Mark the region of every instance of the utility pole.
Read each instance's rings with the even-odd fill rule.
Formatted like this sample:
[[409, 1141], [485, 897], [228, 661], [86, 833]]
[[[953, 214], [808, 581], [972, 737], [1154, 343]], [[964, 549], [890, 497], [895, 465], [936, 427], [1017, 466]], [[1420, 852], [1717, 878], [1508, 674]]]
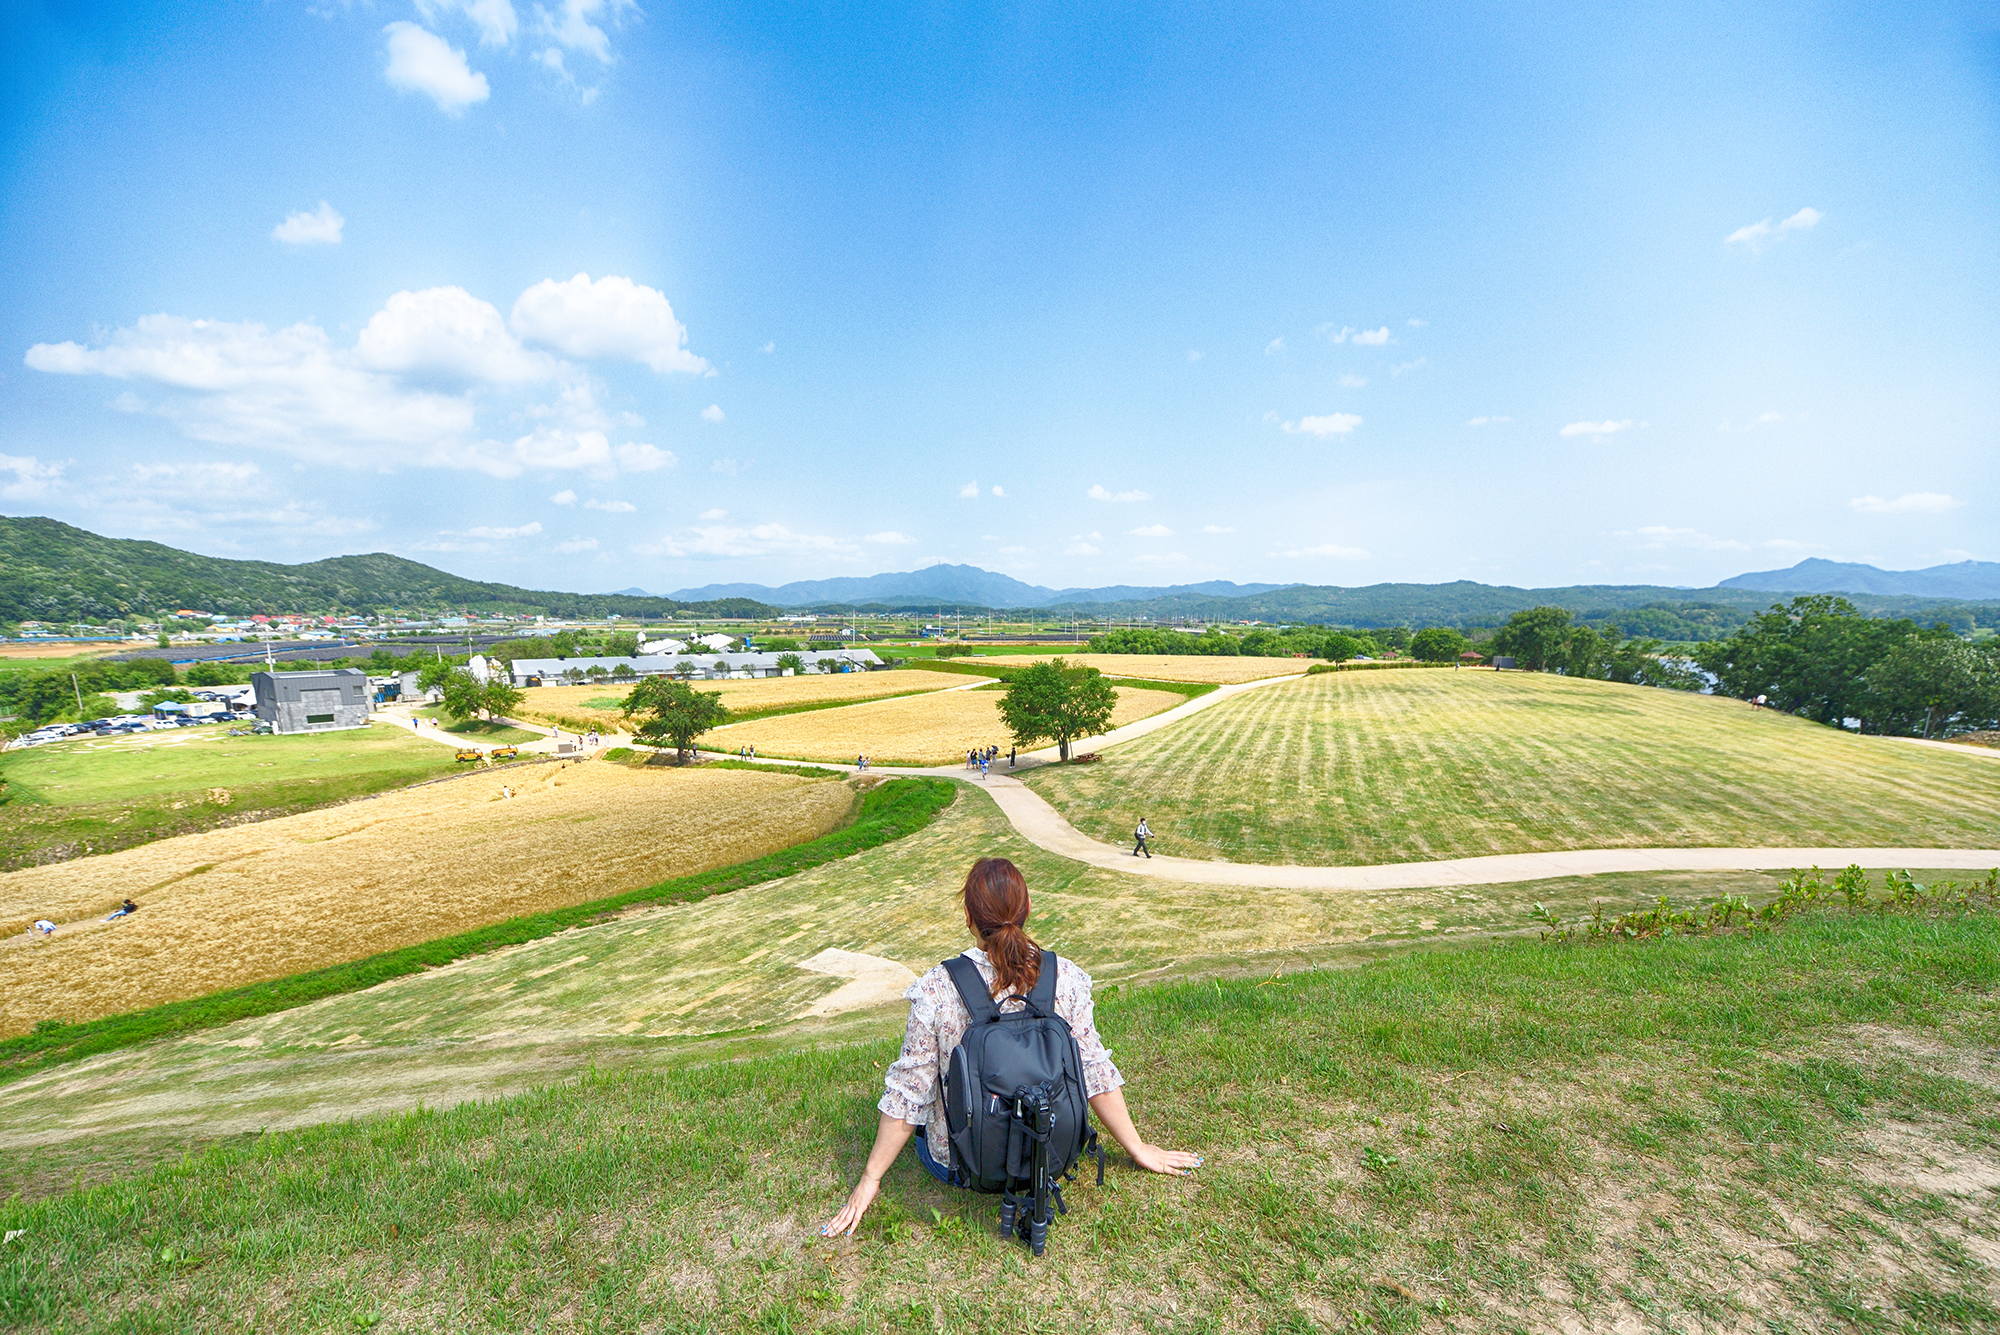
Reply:
[[79, 719], [80, 722], [83, 710], [79, 686], [76, 673], [71, 673], [73, 687], [76, 697]]

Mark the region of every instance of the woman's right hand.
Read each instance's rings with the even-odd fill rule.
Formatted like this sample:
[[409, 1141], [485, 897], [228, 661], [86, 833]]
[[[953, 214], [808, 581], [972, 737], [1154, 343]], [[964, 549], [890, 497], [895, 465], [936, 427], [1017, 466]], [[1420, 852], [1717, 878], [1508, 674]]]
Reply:
[[1150, 1172], [1168, 1175], [1184, 1175], [1187, 1171], [1202, 1165], [1203, 1161], [1200, 1155], [1185, 1151], [1169, 1150], [1143, 1142], [1130, 1151], [1138, 1166]]

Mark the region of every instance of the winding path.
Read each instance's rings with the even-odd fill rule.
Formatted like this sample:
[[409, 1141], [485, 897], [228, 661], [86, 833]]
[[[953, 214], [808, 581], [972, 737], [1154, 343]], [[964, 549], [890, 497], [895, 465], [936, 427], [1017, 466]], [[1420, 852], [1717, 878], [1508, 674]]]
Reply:
[[[1575, 876], [1640, 872], [1711, 871], [1783, 871], [1812, 866], [1832, 869], [1854, 864], [1870, 870], [1912, 868], [1981, 872], [2000, 866], [2000, 849], [1712, 847], [1567, 850], [1353, 866], [1315, 866], [1239, 863], [1168, 856], [1136, 857], [1126, 848], [1107, 845], [1077, 830], [1048, 802], [1017, 779], [998, 772], [984, 780], [970, 779], [961, 765], [926, 768], [884, 767], [878, 773], [943, 777], [975, 784], [987, 792], [1022, 837], [1048, 852], [1098, 868], [1181, 883], [1334, 891], [1379, 891], [1524, 882]], [[1187, 703], [1072, 746], [1080, 753], [1136, 739], [1250, 690], [1300, 680], [1300, 674], [1222, 686]], [[1986, 751], [1939, 742], [1916, 742], [1979, 758], [2000, 759], [2000, 750]], [[1021, 755], [1022, 768], [1057, 762], [1057, 750], [1049, 748]], [[855, 770], [851, 763], [759, 759], [761, 763]]]

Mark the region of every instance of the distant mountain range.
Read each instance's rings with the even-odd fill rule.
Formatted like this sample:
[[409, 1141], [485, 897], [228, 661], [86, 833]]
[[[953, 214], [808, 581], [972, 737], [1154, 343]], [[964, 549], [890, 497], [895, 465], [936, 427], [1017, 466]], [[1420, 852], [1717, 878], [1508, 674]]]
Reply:
[[673, 598], [690, 601], [743, 597], [787, 607], [807, 607], [829, 604], [870, 604], [894, 607], [973, 605], [991, 609], [1048, 608], [1085, 603], [1128, 602], [1187, 595], [1234, 599], [1292, 587], [1278, 584], [1236, 584], [1225, 580], [1163, 587], [1114, 586], [1057, 590], [1031, 584], [973, 566], [940, 564], [909, 572], [794, 582], [775, 588], [752, 584], [714, 584], [674, 593]]
[[1963, 599], [2000, 599], [2000, 563], [1971, 560], [1910, 571], [1886, 571], [1871, 565], [1809, 558], [1786, 570], [1745, 573], [1720, 582], [1717, 587], [1775, 592], [1898, 595]]

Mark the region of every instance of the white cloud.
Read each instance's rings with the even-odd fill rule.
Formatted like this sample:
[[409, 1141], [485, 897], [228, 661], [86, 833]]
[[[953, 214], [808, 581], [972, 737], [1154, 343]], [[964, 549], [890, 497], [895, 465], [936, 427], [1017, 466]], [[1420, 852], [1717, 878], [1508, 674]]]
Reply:
[[1162, 524], [1153, 524], [1132, 529], [1128, 531], [1131, 536], [1148, 537], [1161, 537], [1172, 536], [1173, 531]]
[[1361, 330], [1352, 334], [1352, 342], [1357, 345], [1372, 346], [1378, 346], [1388, 344], [1391, 340], [1389, 331], [1386, 325], [1374, 330]]
[[174, 488], [189, 490], [213, 489], [226, 487], [239, 488], [256, 484], [261, 478], [261, 469], [254, 462], [199, 461], [190, 463], [143, 463], [131, 465], [131, 474], [134, 482], [149, 489]]
[[962, 499], [978, 498], [980, 491], [979, 485], [974, 481], [962, 485], [958, 490], [958, 496]]
[[1364, 421], [1360, 416], [1346, 413], [1333, 413], [1324, 415], [1302, 417], [1299, 421], [1283, 423], [1282, 428], [1286, 433], [1311, 435], [1322, 439], [1350, 433]]
[[1185, 563], [1188, 559], [1183, 553], [1148, 553], [1133, 557], [1130, 564], [1137, 565], [1175, 565]]
[[1065, 554], [1075, 556], [1096, 556], [1101, 554], [1101, 550], [1080, 538], [1072, 541], [1071, 545], [1065, 549]]
[[1287, 351], [1284, 337], [1280, 336], [1270, 341], [1264, 348], [1264, 354], [1271, 355]]
[[60, 480], [65, 463], [45, 463], [36, 456], [17, 456], [0, 452], [0, 475], [12, 474], [12, 482], [0, 483], [0, 498], [15, 500], [37, 499], [46, 495]]
[[[536, 5], [537, 31], [569, 50], [589, 52], [601, 63], [609, 64], [613, 60], [608, 33], [590, 21], [606, 12], [608, 0], [562, 0], [557, 13], [552, 15], [540, 5]], [[627, 10], [637, 11], [637, 6], [630, 0], [609, 0], [609, 11], [614, 23], [620, 21]]]
[[668, 299], [659, 291], [614, 274], [594, 282], [583, 272], [563, 283], [548, 279], [525, 290], [516, 302], [511, 315], [512, 327], [523, 337], [579, 358], [613, 357], [639, 362], [658, 372], [678, 371], [698, 374], [711, 370], [706, 360], [685, 350], [687, 330], [675, 317]]
[[771, 340], [764, 345], [758, 350], [764, 354], [771, 354], [775, 352], [775, 341]]
[[481, 45], [500, 47], [509, 45], [519, 26], [518, 18], [510, 0], [417, 0], [417, 8], [426, 20], [434, 22], [439, 13], [461, 12], [480, 29]]
[[524, 349], [506, 327], [496, 307], [454, 286], [395, 293], [370, 319], [357, 338], [355, 351], [361, 363], [371, 369], [402, 372], [440, 371], [467, 378], [500, 383], [544, 380], [556, 374], [560, 366], [552, 357]]
[[459, 116], [466, 106], [487, 101], [490, 91], [485, 75], [469, 70], [464, 52], [456, 50], [430, 31], [405, 20], [386, 25], [388, 63], [384, 73], [388, 84], [401, 90], [419, 92], [431, 97], [438, 107], [449, 115]]
[[1708, 551], [1749, 551], [1750, 544], [1734, 539], [1718, 537], [1698, 530], [1651, 524], [1629, 532], [1619, 532], [1613, 535], [1631, 541], [1641, 550], [1657, 550], [1678, 549]]
[[1473, 427], [1479, 427], [1491, 424], [1509, 423], [1513, 420], [1510, 416], [1490, 415], [1474, 417], [1468, 420], [1467, 425]]
[[727, 517], [728, 511], [720, 508], [712, 508], [703, 512], [697, 516], [700, 520], [708, 521], [719, 520]]
[[345, 219], [323, 199], [316, 212], [296, 211], [288, 214], [284, 220], [273, 229], [272, 236], [274, 240], [288, 245], [337, 244], [341, 243]]
[[1428, 321], [1418, 318], [1410, 318], [1405, 321], [1407, 327], [1414, 328], [1420, 328], [1427, 327]]
[[1093, 531], [1086, 535], [1087, 539], [1092, 542], [1098, 542], [1103, 540], [1103, 535], [1101, 532]]
[[1892, 500], [1871, 495], [1855, 498], [1849, 504], [1856, 512], [1878, 514], [1940, 514], [1959, 508], [1964, 504], [1948, 494], [1925, 492], [1905, 494]]
[[730, 457], [723, 457], [713, 461], [710, 467], [710, 471], [732, 477], [738, 476], [747, 466]]
[[1740, 228], [1725, 237], [1724, 245], [1742, 245], [1754, 252], [1760, 252], [1767, 243], [1783, 238], [1786, 234], [1812, 229], [1826, 215], [1808, 205], [1774, 225], [1769, 218]]
[[567, 541], [557, 544], [555, 550], [561, 553], [570, 554], [597, 550], [599, 544], [596, 538], [582, 538]]
[[1000, 498], [1004, 498], [1008, 495], [1001, 486], [996, 484], [990, 488], [990, 493], [993, 497]]
[[700, 419], [710, 423], [722, 423], [725, 419], [725, 414], [718, 404], [712, 404], [701, 410]]
[[1345, 388], [1360, 388], [1366, 386], [1367, 380], [1363, 377], [1349, 373], [1344, 373], [1337, 378], [1337, 386]]
[[1391, 369], [1392, 377], [1399, 377], [1403, 374], [1420, 369], [1427, 365], [1427, 359], [1421, 357], [1411, 361], [1395, 365]]
[[1335, 343], [1344, 343], [1356, 331], [1350, 326], [1336, 326], [1329, 322], [1316, 326], [1315, 333]]
[[1101, 485], [1093, 484], [1086, 493], [1088, 498], [1101, 501], [1123, 503], [1134, 503], [1151, 499], [1150, 493], [1137, 490], [1130, 490], [1113, 493]]
[[1564, 438], [1587, 436], [1596, 441], [1600, 441], [1612, 435], [1631, 429], [1635, 423], [1630, 419], [1623, 420], [1583, 421], [1570, 423], [1560, 429], [1559, 435]]
[[509, 527], [478, 526], [466, 530], [466, 536], [489, 540], [505, 540], [538, 535], [544, 530], [539, 522], [531, 522], [525, 525]]
[[577, 494], [574, 490], [566, 488], [550, 496], [549, 500], [556, 505], [565, 506], [571, 506], [576, 504], [578, 499]]
[[585, 502], [585, 508], [595, 510], [612, 513], [634, 513], [638, 507], [630, 502], [622, 500], [615, 500], [605, 501], [594, 498]]
[[1204, 351], [1189, 349], [1186, 355], [1186, 360], [1190, 363], [1194, 363], [1202, 360], [1205, 355]]
[[613, 452], [620, 470], [631, 472], [649, 472], [677, 466], [679, 461], [673, 452], [660, 449], [649, 443], [633, 443], [620, 444]]
[[1370, 558], [1370, 553], [1366, 549], [1329, 544], [1324, 544], [1281, 552], [1284, 557], [1294, 559], [1316, 557], [1349, 560], [1361, 560]]
[[865, 542], [884, 545], [907, 545], [916, 543], [916, 539], [892, 530], [867, 535], [863, 538]]
[[1202, 527], [1201, 532], [1208, 534], [1233, 534], [1236, 530], [1230, 526], [1209, 524]]

